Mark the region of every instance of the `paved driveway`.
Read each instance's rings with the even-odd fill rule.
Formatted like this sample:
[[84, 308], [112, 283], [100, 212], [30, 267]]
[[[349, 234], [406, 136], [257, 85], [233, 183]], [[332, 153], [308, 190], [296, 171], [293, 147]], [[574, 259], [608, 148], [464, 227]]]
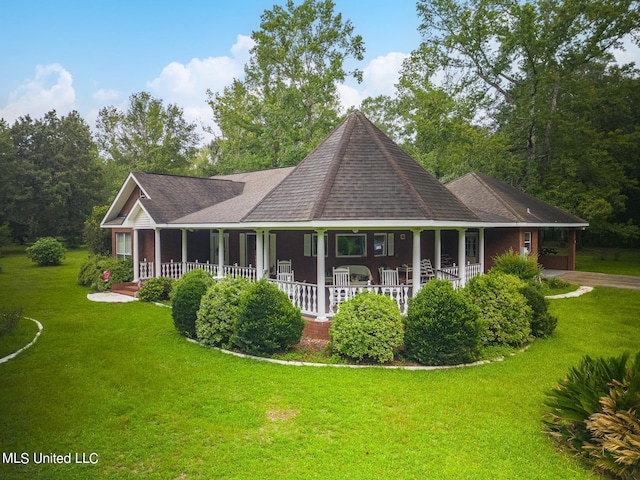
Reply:
[[589, 272], [571, 271], [569, 272], [560, 274], [558, 277], [567, 282], [574, 284], [588, 286], [602, 286], [640, 290], [640, 276], [616, 275]]

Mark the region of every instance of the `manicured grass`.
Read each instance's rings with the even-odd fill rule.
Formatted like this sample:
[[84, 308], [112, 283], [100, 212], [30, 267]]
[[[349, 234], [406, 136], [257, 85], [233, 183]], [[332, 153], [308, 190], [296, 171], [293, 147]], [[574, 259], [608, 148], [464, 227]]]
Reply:
[[570, 456], [556, 452], [554, 443], [541, 431], [544, 394], [584, 355], [616, 355], [625, 350], [640, 350], [640, 292], [600, 288], [584, 297], [551, 301], [551, 309], [561, 320], [552, 338], [535, 342], [529, 349], [502, 362], [471, 368], [441, 371], [415, 371], [282, 366], [234, 357], [188, 342], [175, 333], [169, 309], [143, 303], [111, 304], [92, 303], [86, 299], [87, 290], [74, 284], [85, 252], [69, 252], [63, 266], [38, 268], [22, 256], [5, 256], [0, 277], [0, 308], [25, 308], [25, 315], [41, 320], [45, 329], [35, 345], [16, 358], [0, 366], [0, 452], [73, 454], [98, 454], [98, 464], [0, 464], [0, 478], [233, 478], [241, 479], [376, 478], [578, 479], [597, 478]]
[[596, 272], [601, 273], [627, 275], [640, 276], [640, 249], [617, 249], [595, 248], [578, 249], [576, 256], [576, 269], [582, 271]]
[[18, 351], [34, 340], [38, 331], [38, 326], [33, 321], [23, 318], [18, 323], [15, 329], [11, 332], [7, 333], [0, 338], [0, 358], [4, 358], [6, 356]]

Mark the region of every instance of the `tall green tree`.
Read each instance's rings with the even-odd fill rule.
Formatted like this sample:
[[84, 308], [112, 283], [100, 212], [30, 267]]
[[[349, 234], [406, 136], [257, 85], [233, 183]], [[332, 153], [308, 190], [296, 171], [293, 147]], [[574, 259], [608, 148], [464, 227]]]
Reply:
[[334, 13], [335, 3], [330, 0], [307, 0], [297, 5], [288, 0], [285, 7], [277, 5], [262, 14], [260, 30], [251, 34], [255, 44], [251, 51], [251, 59], [245, 67], [245, 79], [237, 79], [220, 93], [208, 92], [213, 115], [222, 133], [218, 143], [220, 148], [218, 161], [222, 171], [238, 171], [297, 164], [337, 124], [339, 107], [336, 84], [351, 76], [361, 81], [360, 70], [347, 71], [343, 65], [348, 58], [363, 60], [364, 44], [361, 36], [354, 34], [354, 28], [350, 21], [344, 21], [340, 13]]
[[[472, 108], [470, 117], [474, 123], [488, 127], [492, 135], [501, 134], [516, 161], [507, 178], [514, 184], [559, 203], [597, 225], [614, 228], [615, 216], [624, 209], [629, 194], [635, 188], [622, 158], [634, 151], [632, 134], [612, 135], [597, 118], [603, 113], [594, 107], [615, 94], [601, 87], [612, 74], [613, 52], [628, 37], [637, 40], [640, 27], [640, 2], [636, 0], [420, 0], [417, 6], [422, 22], [420, 29], [424, 42], [411, 57], [424, 67], [422, 83], [441, 84], [444, 91], [458, 105]], [[631, 81], [636, 74], [625, 73], [624, 77]]]
[[183, 174], [188, 171], [196, 154], [200, 137], [197, 131], [197, 124], [186, 122], [182, 109], [174, 104], [164, 105], [162, 100], [152, 97], [148, 92], [139, 92], [130, 96], [127, 111], [122, 111], [113, 106], [104, 107], [99, 113], [96, 136], [100, 152], [112, 171], [116, 170], [114, 182], [119, 185], [129, 171], [140, 171], [156, 173]]
[[102, 185], [102, 167], [88, 124], [76, 112], [60, 117], [53, 110], [39, 120], [34, 120], [27, 116], [16, 121], [9, 131], [13, 147], [9, 154], [0, 156], [0, 168], [3, 172], [3, 199], [1, 217], [10, 224], [14, 237], [20, 239], [48, 236], [63, 236], [71, 246], [81, 241], [84, 220], [96, 203], [105, 201]]
[[419, 49], [404, 62], [397, 88], [397, 97], [366, 98], [361, 107], [364, 113], [377, 123], [429, 171], [445, 182], [473, 170], [511, 180], [517, 170], [518, 163], [510, 151], [509, 138], [476, 121], [475, 105], [466, 98], [457, 99], [444, 88], [436, 87], [424, 74], [430, 67]]

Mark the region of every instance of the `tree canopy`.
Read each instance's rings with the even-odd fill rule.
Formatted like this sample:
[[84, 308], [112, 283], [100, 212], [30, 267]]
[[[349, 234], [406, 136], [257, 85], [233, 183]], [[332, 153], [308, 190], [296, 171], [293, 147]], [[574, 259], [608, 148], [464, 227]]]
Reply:
[[29, 116], [21, 117], [10, 129], [5, 122], [0, 122], [0, 169], [3, 173], [0, 177], [0, 224], [9, 223], [14, 239], [21, 240], [43, 236], [63, 236], [71, 245], [80, 243], [85, 218], [97, 202], [105, 201], [101, 166], [89, 126], [75, 111], [66, 116], [59, 117], [55, 111], [50, 111], [42, 119], [34, 120]]
[[[128, 108], [124, 112], [113, 106], [108, 106], [101, 109], [98, 117], [96, 134], [99, 151], [107, 162], [112, 162], [115, 168], [126, 175], [130, 171], [141, 171], [155, 173], [185, 174], [192, 165], [200, 139], [196, 124], [187, 122], [184, 118], [183, 109], [174, 104], [170, 104], [165, 107], [162, 100], [152, 97], [148, 92], [139, 92], [130, 96]], [[121, 174], [118, 183], [124, 179]]]
[[292, 0], [288, 0], [285, 7], [277, 5], [263, 13], [259, 30], [251, 34], [255, 44], [251, 50], [251, 59], [245, 67], [245, 80], [237, 79], [221, 93], [208, 92], [210, 105], [215, 119], [220, 129], [218, 165], [222, 172], [249, 170], [297, 164], [337, 123], [339, 109], [336, 84], [350, 75], [360, 80], [362, 74], [359, 70], [347, 71], [344, 66], [346, 58], [363, 59], [364, 44], [361, 36], [355, 34], [353, 25], [339, 13], [334, 13], [335, 4], [330, 0], [306, 0], [296, 6]]
[[[583, 217], [592, 224], [592, 235], [622, 239], [638, 238], [638, 190], [637, 177], [640, 130], [637, 112], [639, 72], [633, 65], [617, 65], [613, 54], [626, 38], [638, 41], [640, 29], [640, 12], [638, 0], [419, 0], [417, 6], [423, 42], [404, 63], [396, 99], [369, 99], [363, 106], [364, 111], [372, 111], [383, 123], [425, 167], [444, 180], [475, 170], [493, 175]], [[627, 207], [637, 216], [631, 222]]]

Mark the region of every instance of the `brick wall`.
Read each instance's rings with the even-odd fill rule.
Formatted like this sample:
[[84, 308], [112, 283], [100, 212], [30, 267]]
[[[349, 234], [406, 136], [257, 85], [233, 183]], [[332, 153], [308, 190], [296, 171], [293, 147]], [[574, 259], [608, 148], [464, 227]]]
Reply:
[[304, 317], [306, 324], [303, 330], [303, 336], [314, 339], [325, 340], [330, 340], [329, 331], [331, 325], [331, 321], [324, 321], [320, 322], [315, 320], [315, 319]]

